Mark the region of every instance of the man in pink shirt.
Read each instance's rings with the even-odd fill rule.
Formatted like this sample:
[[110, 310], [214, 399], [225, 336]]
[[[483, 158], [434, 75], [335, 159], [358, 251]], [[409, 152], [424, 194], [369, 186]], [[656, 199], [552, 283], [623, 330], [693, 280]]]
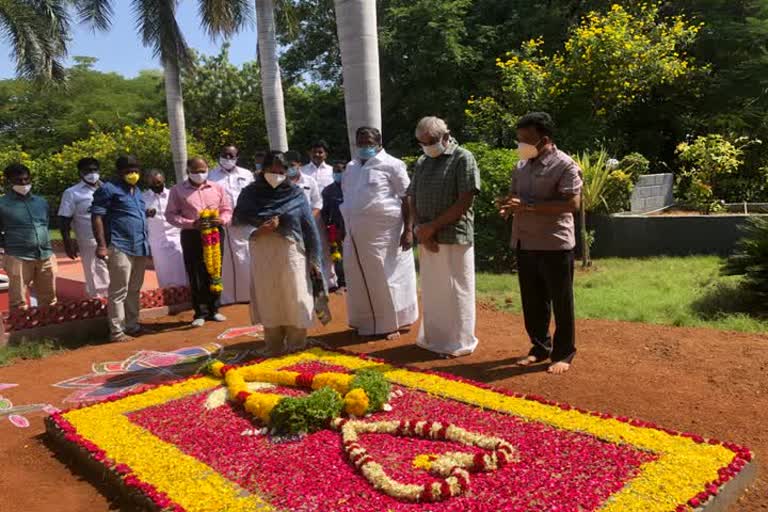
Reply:
[[208, 164], [203, 158], [197, 157], [189, 160], [187, 166], [188, 179], [176, 185], [171, 189], [166, 210], [166, 218], [169, 223], [181, 229], [181, 242], [185, 265], [189, 279], [195, 316], [192, 325], [196, 327], [203, 326], [206, 320], [225, 321], [226, 317], [219, 312], [220, 294], [210, 291], [211, 280], [204, 262], [200, 230], [202, 226], [200, 215], [204, 209], [214, 209], [219, 211], [219, 217], [209, 222], [218, 227], [223, 240], [224, 234], [223, 226], [229, 225], [232, 215], [232, 206], [227, 194], [220, 185], [208, 181]]

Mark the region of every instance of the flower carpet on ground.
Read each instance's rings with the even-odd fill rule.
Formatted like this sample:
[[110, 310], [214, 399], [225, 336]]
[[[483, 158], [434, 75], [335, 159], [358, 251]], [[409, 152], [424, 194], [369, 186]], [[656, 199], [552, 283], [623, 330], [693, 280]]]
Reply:
[[350, 417], [340, 412], [327, 426], [298, 436], [271, 431], [238, 400], [211, 400], [222, 395], [223, 376], [205, 375], [146, 388], [93, 405], [52, 415], [48, 423], [49, 433], [110, 469], [115, 478], [162, 509], [198, 511], [306, 510], [363, 511], [522, 511], [539, 510], [674, 511], [695, 509], [714, 496], [751, 461], [752, 454], [746, 448], [662, 429], [644, 422], [574, 409], [570, 406], [495, 390], [453, 377], [391, 366], [383, 362], [317, 349], [224, 369], [220, 374], [272, 375], [278, 369], [285, 382], [247, 382], [243, 398], [259, 393], [302, 398], [313, 392], [294, 383], [322, 381], [321, 375], [355, 374], [363, 369], [381, 372], [391, 387], [387, 406], [365, 417]]

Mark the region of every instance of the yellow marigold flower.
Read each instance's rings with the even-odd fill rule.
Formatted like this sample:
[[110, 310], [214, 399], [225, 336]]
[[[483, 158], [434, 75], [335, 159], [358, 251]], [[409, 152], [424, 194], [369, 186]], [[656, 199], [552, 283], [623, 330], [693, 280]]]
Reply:
[[415, 457], [412, 462], [412, 466], [418, 469], [422, 469], [426, 471], [430, 470], [433, 462], [438, 456], [434, 454], [420, 454]]
[[312, 384], [312, 389], [316, 390], [325, 387], [329, 387], [341, 394], [345, 394], [349, 390], [349, 386], [354, 378], [354, 375], [326, 372], [328, 373], [322, 373], [315, 375]]
[[359, 388], [355, 388], [344, 396], [344, 409], [349, 415], [362, 416], [367, 412], [369, 405], [369, 400], [365, 392]]

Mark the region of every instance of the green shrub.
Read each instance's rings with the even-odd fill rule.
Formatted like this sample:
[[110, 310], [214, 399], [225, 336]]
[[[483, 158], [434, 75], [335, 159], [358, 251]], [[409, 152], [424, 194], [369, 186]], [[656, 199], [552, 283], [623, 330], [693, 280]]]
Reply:
[[634, 183], [636, 183], [639, 177], [648, 173], [650, 168], [650, 164], [649, 160], [639, 153], [635, 152], [627, 155], [622, 158], [618, 165], [618, 169], [631, 176]]
[[739, 242], [733, 255], [728, 258], [722, 268], [722, 272], [726, 275], [744, 275], [743, 286], [756, 299], [756, 303], [765, 305], [768, 300], [768, 217], [752, 217], [742, 228], [743, 236]]

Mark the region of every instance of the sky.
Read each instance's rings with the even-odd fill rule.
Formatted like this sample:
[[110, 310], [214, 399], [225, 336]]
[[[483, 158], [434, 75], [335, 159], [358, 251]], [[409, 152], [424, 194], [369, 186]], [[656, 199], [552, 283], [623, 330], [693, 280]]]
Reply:
[[[106, 72], [117, 72], [127, 77], [134, 77], [143, 69], [160, 69], [159, 62], [153, 56], [151, 48], [144, 48], [136, 30], [130, 1], [120, 0], [112, 3], [115, 7], [111, 31], [102, 33], [93, 33], [89, 27], [79, 24], [74, 24], [69, 54], [70, 58], [74, 56], [86, 56], [98, 58], [95, 69]], [[207, 35], [200, 27], [197, 14], [197, 2], [186, 0], [180, 3], [177, 16], [188, 45], [201, 53], [210, 55], [219, 53], [222, 41], [212, 42]], [[230, 60], [235, 66], [256, 59], [256, 40], [255, 27], [251, 27], [232, 38], [230, 50]], [[15, 63], [8, 57], [10, 48], [4, 41], [0, 41], [0, 79], [14, 78], [15, 74]]]

